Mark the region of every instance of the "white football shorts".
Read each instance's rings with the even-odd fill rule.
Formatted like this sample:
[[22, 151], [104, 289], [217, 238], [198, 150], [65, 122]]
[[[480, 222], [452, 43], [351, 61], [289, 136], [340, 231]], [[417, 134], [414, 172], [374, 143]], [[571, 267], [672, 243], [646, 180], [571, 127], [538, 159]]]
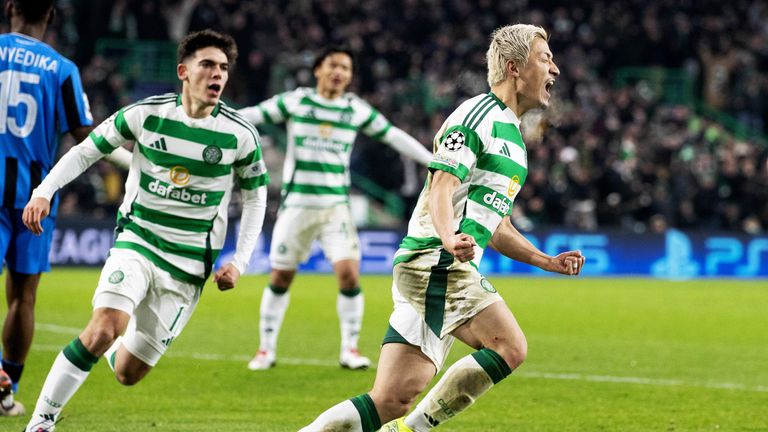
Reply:
[[329, 208], [284, 207], [280, 210], [273, 231], [270, 252], [270, 262], [273, 269], [286, 270], [294, 270], [309, 257], [314, 239], [318, 239], [327, 260], [332, 263], [346, 259], [361, 260], [361, 255], [357, 231], [348, 204], [339, 204]]
[[103, 268], [97, 288], [92, 301], [93, 309], [106, 307], [123, 311], [132, 316], [123, 338], [123, 344], [130, 353], [145, 363], [154, 367], [176, 337], [180, 334], [192, 315], [200, 297], [201, 290], [199, 286], [174, 279], [169, 273], [161, 269], [144, 256], [134, 251], [125, 249], [111, 249], [110, 254]]

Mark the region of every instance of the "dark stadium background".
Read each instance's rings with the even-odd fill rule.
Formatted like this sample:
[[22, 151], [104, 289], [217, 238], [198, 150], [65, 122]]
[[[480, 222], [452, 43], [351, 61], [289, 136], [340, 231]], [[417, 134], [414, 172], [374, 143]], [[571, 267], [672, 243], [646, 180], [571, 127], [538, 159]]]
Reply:
[[[98, 1], [72, 0], [58, 2], [56, 22], [46, 37], [47, 42], [77, 61], [97, 123], [120, 107], [148, 95], [176, 89], [174, 45], [186, 32], [210, 27], [233, 35], [241, 54], [223, 98], [236, 107], [254, 104], [278, 92], [313, 84], [311, 69], [314, 54], [329, 44], [344, 45], [356, 54], [353, 90], [427, 146], [444, 118], [461, 100], [486, 91], [484, 53], [491, 30], [514, 21], [540, 24], [551, 33], [550, 44], [562, 73], [555, 86], [553, 104], [547, 112], [530, 114], [523, 120], [531, 174], [515, 203], [514, 222], [523, 231], [558, 230], [662, 235], [672, 228], [694, 235], [694, 249], [718, 233], [739, 239], [744, 261], [752, 247], [759, 258], [764, 248], [750, 244], [768, 230], [768, 140], [765, 135], [768, 118], [768, 5], [758, 1], [704, 2], [690, 0], [569, 2], [565, 1], [415, 0], [241, 1], [231, 0]], [[357, 142], [352, 164], [355, 195], [365, 196], [369, 209], [362, 221], [363, 226], [402, 229], [422, 185], [425, 171], [385, 146], [361, 136]], [[101, 163], [61, 192], [60, 221], [77, 220], [110, 225], [122, 195], [123, 174], [109, 164]], [[284, 138], [281, 128], [262, 129], [273, 179], [269, 200], [277, 204]], [[270, 227], [278, 205], [270, 205], [266, 227]]]

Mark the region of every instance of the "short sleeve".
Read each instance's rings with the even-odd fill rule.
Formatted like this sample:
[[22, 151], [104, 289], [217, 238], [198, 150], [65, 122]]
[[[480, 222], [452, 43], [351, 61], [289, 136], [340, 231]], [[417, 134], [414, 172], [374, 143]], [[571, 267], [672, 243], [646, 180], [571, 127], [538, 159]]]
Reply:
[[91, 114], [88, 99], [83, 89], [82, 82], [77, 68], [71, 61], [65, 60], [61, 62], [61, 72], [59, 76], [59, 84], [60, 88], [56, 110], [59, 132], [66, 133], [83, 126], [91, 126], [93, 123], [93, 118]]
[[252, 190], [269, 183], [269, 177], [266, 166], [262, 156], [260, 140], [258, 133], [255, 128], [247, 127], [248, 131], [243, 136], [242, 141], [237, 154], [237, 158], [234, 163], [234, 169], [242, 189]]
[[447, 128], [443, 134], [435, 140], [438, 141], [436, 150], [431, 161], [428, 166], [431, 171], [436, 170], [447, 171], [463, 181], [467, 175], [469, 171], [475, 164], [482, 147], [480, 138], [476, 131], [461, 125], [456, 125]]

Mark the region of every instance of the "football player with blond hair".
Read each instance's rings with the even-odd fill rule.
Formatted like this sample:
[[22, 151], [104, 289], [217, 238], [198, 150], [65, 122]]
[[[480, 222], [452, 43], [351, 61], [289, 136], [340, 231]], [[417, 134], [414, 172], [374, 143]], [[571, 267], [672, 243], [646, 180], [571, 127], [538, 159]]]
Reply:
[[[478, 270], [484, 250], [488, 245], [509, 258], [560, 274], [579, 275], [585, 259], [578, 250], [550, 256], [537, 249], [511, 224], [510, 217], [513, 203], [528, 174], [527, 154], [520, 130], [520, 117], [529, 110], [549, 106], [551, 88], [559, 74], [547, 41], [547, 34], [541, 27], [519, 24], [500, 28], [493, 33], [487, 54], [489, 93], [481, 94], [464, 102], [449, 116], [435, 136], [433, 158], [429, 165], [430, 173], [410, 222], [408, 232], [394, 258], [392, 295], [394, 307], [382, 348], [375, 382], [372, 391], [332, 406], [301, 432], [337, 431], [370, 432], [380, 430], [425, 432], [458, 415], [520, 365], [526, 357], [527, 341], [516, 319], [495, 288]], [[477, 350], [455, 362], [408, 416], [401, 418], [441, 369], [455, 338]]]

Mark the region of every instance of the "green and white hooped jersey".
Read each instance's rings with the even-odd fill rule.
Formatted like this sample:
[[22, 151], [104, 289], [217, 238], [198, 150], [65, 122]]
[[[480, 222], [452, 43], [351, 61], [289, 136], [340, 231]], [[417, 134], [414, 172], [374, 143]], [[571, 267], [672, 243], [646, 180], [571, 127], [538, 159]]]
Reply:
[[[503, 218], [511, 213], [513, 203], [527, 176], [527, 154], [519, 128], [520, 120], [492, 92], [474, 97], [459, 106], [446, 120], [434, 139], [434, 156], [429, 165], [430, 171], [439, 170], [451, 173], [461, 181], [453, 196], [453, 229], [473, 236], [477, 244], [473, 265], [479, 266], [483, 251]], [[395, 256], [394, 263], [408, 261], [420, 253], [433, 251], [442, 247], [442, 243], [434, 227], [428, 208], [429, 189], [425, 185], [409, 223], [408, 232]], [[431, 180], [431, 173], [426, 182]]]
[[347, 93], [333, 100], [324, 98], [311, 88], [300, 88], [274, 96], [255, 107], [260, 111], [263, 123], [279, 123], [286, 122], [288, 142], [283, 171], [282, 206], [319, 207], [328, 207], [347, 202], [350, 182], [349, 163], [353, 144], [359, 130], [377, 140], [381, 140], [392, 126], [390, 122], [374, 108], [353, 93]]
[[90, 135], [97, 148], [105, 155], [128, 141], [135, 141], [131, 168], [128, 176], [124, 201], [119, 209], [115, 248], [131, 249], [141, 254], [178, 280], [203, 285], [225, 241], [228, 208], [235, 175], [242, 189], [255, 189], [268, 183], [269, 177], [262, 157], [259, 137], [255, 128], [231, 108], [220, 102], [208, 117], [200, 119], [189, 118], [181, 107], [181, 95], [167, 94], [148, 98], [123, 108], [99, 125]]

